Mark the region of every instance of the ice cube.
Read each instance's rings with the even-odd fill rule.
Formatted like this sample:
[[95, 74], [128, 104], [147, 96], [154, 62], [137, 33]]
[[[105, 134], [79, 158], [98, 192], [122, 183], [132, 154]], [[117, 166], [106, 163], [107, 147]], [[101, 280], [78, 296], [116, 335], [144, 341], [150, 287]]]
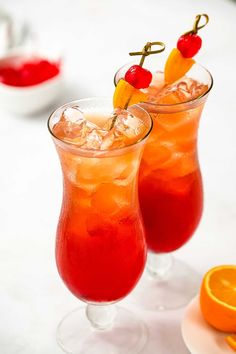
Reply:
[[191, 90], [190, 92], [189, 87], [187, 83], [188, 82], [182, 81], [178, 83], [175, 88], [177, 94], [178, 94], [180, 101], [182, 101], [186, 100], [191, 99]]
[[[108, 213], [100, 212], [98, 211], [100, 211], [100, 207], [98, 208], [91, 208], [87, 214], [87, 219], [86, 223], [88, 234], [93, 237], [96, 237], [104, 242], [105, 239], [105, 245], [107, 240], [110, 244], [111, 240], [116, 240], [116, 236], [118, 232], [118, 229], [116, 225], [109, 215], [105, 215]], [[104, 204], [100, 202], [100, 206]]]
[[193, 99], [202, 95], [208, 88], [208, 86], [194, 80], [190, 78], [186, 78], [177, 83], [176, 88], [181, 101]]
[[[92, 129], [88, 134], [88, 130], [85, 137], [86, 139], [86, 141], [83, 147], [86, 147], [92, 149], [99, 149], [103, 150], [108, 148], [112, 145], [113, 141], [112, 136], [112, 131], [109, 132], [99, 128], [96, 125], [96, 128]], [[91, 129], [87, 127], [86, 129]]]
[[70, 142], [78, 146], [85, 146], [89, 148], [95, 148], [93, 149], [99, 148], [101, 143], [100, 134], [96, 134], [96, 130], [101, 129], [97, 125], [87, 120], [86, 119], [82, 111], [76, 106], [65, 109], [59, 122], [60, 125], [63, 129], [65, 142], [66, 141]]
[[114, 126], [115, 135], [117, 136], [124, 135], [125, 137], [132, 138], [140, 134], [142, 130], [143, 126], [144, 128], [142, 121], [138, 118], [134, 116], [130, 113], [128, 111], [122, 110], [117, 116]]
[[72, 107], [66, 108], [63, 113], [59, 122], [54, 127], [55, 135], [62, 137], [66, 141], [85, 148], [103, 150], [120, 148], [131, 143], [131, 139], [137, 139], [137, 136], [141, 133], [145, 127], [141, 120], [137, 118], [127, 111], [119, 108], [114, 111], [108, 118], [102, 128], [89, 120], [87, 120], [82, 111], [76, 106]]
[[179, 81], [174, 83], [170, 85], [165, 86], [160, 92], [157, 97], [157, 102], [170, 104], [171, 103], [179, 103], [191, 100], [202, 95], [208, 88], [208, 86], [198, 82], [190, 78], [186, 77], [184, 77], [179, 80]]
[[192, 98], [195, 98], [200, 96], [205, 93], [208, 89], [208, 85], [207, 85], [194, 81], [194, 79], [189, 88], [189, 90], [191, 93]]
[[120, 148], [124, 146], [128, 143], [127, 138], [130, 139], [134, 138], [141, 133], [144, 126], [141, 120], [140, 120], [134, 116], [129, 112], [120, 108], [116, 108], [113, 112], [109, 119], [106, 122], [102, 128], [107, 131], [107, 134], [103, 136], [103, 141], [101, 145], [101, 149], [103, 150], [111, 148]]
[[85, 120], [85, 118], [83, 112], [79, 110], [79, 108], [75, 106], [76, 107], [67, 108], [64, 110], [63, 115], [66, 120], [72, 123], [82, 124]]
[[118, 116], [122, 111], [122, 109], [118, 108], [116, 108], [108, 119], [105, 123], [103, 127], [104, 130], [110, 131], [114, 126], [114, 125], [116, 122]]
[[164, 72], [158, 71], [153, 73], [152, 79], [151, 83], [148, 88], [141, 90], [147, 95], [148, 99], [148, 102], [155, 102], [156, 98], [156, 96], [165, 85], [164, 74]]
[[104, 137], [103, 136], [103, 140], [101, 144], [101, 150], [105, 150], [110, 148], [113, 144], [115, 139], [114, 131], [113, 129], [109, 131], [108, 131]]
[[[94, 129], [90, 132], [89, 131], [86, 137], [85, 147], [92, 149], [99, 149], [102, 143], [103, 138], [102, 134], [100, 134], [98, 130]], [[88, 129], [90, 129], [89, 127]]]
[[142, 124], [141, 120], [130, 114], [126, 116], [125, 123], [127, 127], [135, 131], [136, 134], [138, 134], [140, 130], [140, 129], [143, 125], [143, 122]]
[[[67, 141], [71, 142], [74, 138], [78, 138], [80, 135], [82, 129], [85, 122], [85, 119], [83, 113], [76, 107], [71, 107], [64, 110], [60, 119], [55, 125], [53, 129], [56, 136], [61, 137], [62, 137]], [[75, 143], [80, 144], [78, 141]]]

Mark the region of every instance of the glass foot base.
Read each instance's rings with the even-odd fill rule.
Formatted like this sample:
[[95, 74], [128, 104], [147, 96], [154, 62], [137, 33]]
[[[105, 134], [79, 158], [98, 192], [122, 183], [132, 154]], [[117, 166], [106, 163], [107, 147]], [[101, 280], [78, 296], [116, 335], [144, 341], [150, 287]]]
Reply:
[[132, 313], [122, 308], [117, 307], [117, 315], [111, 328], [104, 330], [98, 330], [93, 328], [85, 315], [85, 308], [79, 308], [66, 315], [59, 324], [57, 330], [57, 342], [66, 353], [75, 354], [96, 354], [100, 353], [107, 354], [135, 354], [140, 352], [143, 348], [147, 340], [147, 330], [144, 324]]
[[184, 306], [198, 293], [201, 282], [201, 276], [189, 266], [183, 262], [175, 259], [172, 267], [162, 279], [158, 276], [152, 275], [146, 269], [142, 277], [133, 293], [133, 302], [140, 307], [146, 310], [157, 310], [161, 311], [166, 310], [176, 309]]

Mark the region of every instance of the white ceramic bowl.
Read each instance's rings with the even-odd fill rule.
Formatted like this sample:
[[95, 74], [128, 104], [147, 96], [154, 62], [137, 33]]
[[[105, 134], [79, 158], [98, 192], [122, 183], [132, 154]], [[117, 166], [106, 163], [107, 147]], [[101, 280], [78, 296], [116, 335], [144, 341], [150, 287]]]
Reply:
[[[41, 83], [32, 86], [20, 87], [12, 86], [0, 83], [0, 108], [16, 114], [24, 114], [29, 115], [40, 111], [50, 106], [58, 97], [61, 93], [63, 88], [63, 75], [61, 70], [58, 75]], [[24, 53], [14, 53], [1, 58], [0, 61], [0, 66], [3, 61], [5, 61], [17, 56], [24, 56]], [[43, 55], [41, 56], [38, 52], [37, 54], [38, 57], [44, 57], [50, 60], [50, 58]], [[29, 55], [25, 55], [26, 58], [29, 58]]]

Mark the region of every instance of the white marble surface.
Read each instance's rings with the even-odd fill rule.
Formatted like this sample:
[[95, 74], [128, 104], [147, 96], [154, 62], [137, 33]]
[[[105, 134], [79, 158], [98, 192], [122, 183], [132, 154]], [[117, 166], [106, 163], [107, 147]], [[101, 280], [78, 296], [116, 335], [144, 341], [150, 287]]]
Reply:
[[[236, 58], [235, 36], [236, 32], [236, 2], [232, 0], [200, 0], [196, 1], [182, 0], [137, 0], [133, 1], [89, 0], [43, 0], [39, 1], [21, 0], [0, 0], [0, 5], [20, 19], [24, 18], [31, 23], [45, 45], [59, 48], [65, 55], [65, 75], [67, 87], [59, 104], [72, 99], [98, 95], [111, 95], [113, 91], [113, 75], [116, 69], [129, 60], [128, 51], [140, 49], [147, 40], [164, 40], [170, 48], [174, 45], [177, 35], [188, 29], [196, 13], [207, 12], [210, 16], [210, 24], [202, 33], [204, 46], [197, 59], [213, 73], [215, 83], [202, 117], [199, 142], [199, 152], [205, 187], [205, 209], [201, 224], [192, 240], [177, 253], [178, 257], [186, 261], [201, 273], [214, 265], [222, 263], [236, 263], [236, 107], [235, 92], [236, 72], [235, 68]], [[30, 117], [11, 115], [0, 110], [0, 143], [1, 159], [0, 192], [1, 199], [0, 206], [0, 354], [41, 354], [62, 353], [55, 340], [55, 329], [58, 322], [65, 313], [78, 305], [78, 300], [72, 296], [62, 283], [57, 273], [54, 260], [54, 236], [60, 205], [62, 188], [59, 162], [45, 124], [52, 107], [47, 111]], [[132, 296], [123, 301], [123, 305], [134, 309], [148, 325], [151, 338], [142, 354], [188, 354], [181, 337], [180, 324], [184, 309], [162, 313], [151, 313], [132, 307]]]

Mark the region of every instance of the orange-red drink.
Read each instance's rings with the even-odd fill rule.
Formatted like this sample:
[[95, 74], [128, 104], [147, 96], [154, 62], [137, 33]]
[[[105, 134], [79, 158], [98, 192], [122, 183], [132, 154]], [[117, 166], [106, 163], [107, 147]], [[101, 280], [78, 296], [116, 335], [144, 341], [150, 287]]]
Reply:
[[[173, 261], [172, 252], [178, 249], [188, 241], [198, 226], [202, 214], [203, 204], [203, 189], [197, 151], [197, 136], [200, 116], [212, 85], [212, 78], [210, 73], [196, 62], [194, 57], [201, 48], [202, 41], [197, 32], [208, 24], [209, 18], [207, 14], [198, 14], [195, 19], [193, 28], [179, 37], [176, 47], [172, 49], [165, 62], [163, 72], [157, 70], [162, 67], [160, 61], [153, 55], [164, 51], [165, 45], [162, 41], [147, 42], [142, 50], [129, 52], [130, 56], [140, 56], [140, 60], [123, 66], [115, 75], [115, 82], [116, 86], [113, 97], [114, 107], [126, 107], [138, 104], [146, 110], [152, 117], [154, 126], [146, 145], [140, 167], [139, 182], [139, 190], [140, 204], [145, 228], [147, 244], [149, 251], [147, 261], [147, 271], [151, 277], [143, 278], [145, 284], [139, 287], [141, 300], [146, 309], [165, 309], [176, 308], [185, 304], [194, 296], [197, 286], [197, 277], [192, 270], [181, 261]], [[157, 286], [160, 280], [162, 286]], [[183, 286], [185, 290], [183, 295]]]
[[81, 299], [91, 302], [112, 302], [124, 297], [132, 290], [142, 273], [146, 258], [146, 248], [142, 220], [138, 202], [137, 183], [137, 177], [140, 160], [146, 138], [151, 128], [151, 120], [148, 114], [140, 107], [132, 107], [129, 114], [125, 111], [117, 112], [118, 117], [110, 116], [105, 110], [106, 102], [96, 100], [82, 100], [75, 103], [66, 105], [54, 113], [49, 122], [49, 127], [54, 139], [61, 163], [64, 177], [64, 194], [61, 213], [57, 230], [56, 259], [59, 272], [63, 280], [72, 293]]
[[[155, 252], [171, 252], [181, 247], [193, 234], [200, 220], [203, 207], [203, 197], [202, 182], [197, 153], [197, 135], [200, 116], [203, 108], [204, 99], [196, 99], [201, 96], [208, 90], [208, 86], [199, 83], [191, 79], [185, 78], [178, 83], [160, 91], [154, 85], [145, 90], [151, 103], [146, 107], [151, 114], [154, 122], [154, 127], [145, 149], [140, 170], [139, 190], [140, 194], [140, 204], [145, 223], [147, 241], [149, 249]], [[154, 78], [159, 85], [163, 83], [162, 73], [157, 73]], [[187, 100], [196, 100], [194, 104], [180, 103]]]
[[[140, 168], [139, 187], [140, 206], [144, 220], [148, 248], [152, 251], [158, 253], [164, 253], [174, 251], [186, 243], [193, 234], [200, 220], [203, 207], [203, 195], [202, 180], [198, 161], [197, 148], [197, 136], [200, 116], [211, 85], [211, 78], [209, 73], [203, 68], [195, 64], [189, 73], [188, 77], [184, 77], [172, 84], [166, 84], [162, 72], [153, 72], [152, 81], [148, 88], [140, 90], [144, 94], [143, 101], [140, 105], [150, 113], [153, 119], [153, 129], [146, 144]], [[123, 77], [129, 66], [125, 66], [116, 74], [116, 81]]]

